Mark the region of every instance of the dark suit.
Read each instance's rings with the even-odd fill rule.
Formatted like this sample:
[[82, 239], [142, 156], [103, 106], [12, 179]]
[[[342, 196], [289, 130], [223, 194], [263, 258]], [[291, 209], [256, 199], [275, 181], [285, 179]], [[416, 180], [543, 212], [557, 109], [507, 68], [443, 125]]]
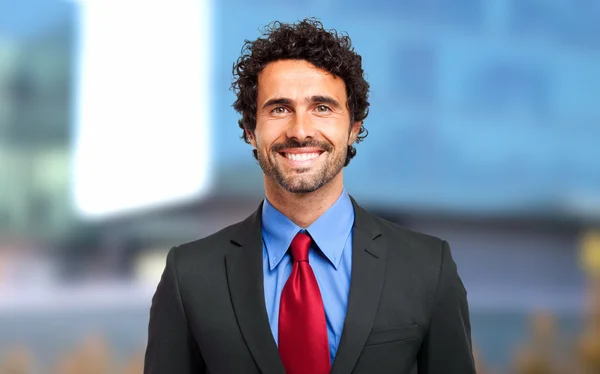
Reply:
[[[465, 289], [459, 277], [447, 243], [437, 238], [407, 230], [367, 212], [352, 199], [355, 212], [351, 282], [346, 319], [336, 358], [332, 366], [332, 374], [354, 373], [363, 374], [389, 373], [466, 374], [475, 373], [471, 345], [469, 315]], [[253, 215], [208, 237], [173, 248], [168, 254], [165, 270], [152, 301], [144, 374], [252, 373], [285, 374], [269, 325], [263, 290], [261, 212], [260, 207]]]

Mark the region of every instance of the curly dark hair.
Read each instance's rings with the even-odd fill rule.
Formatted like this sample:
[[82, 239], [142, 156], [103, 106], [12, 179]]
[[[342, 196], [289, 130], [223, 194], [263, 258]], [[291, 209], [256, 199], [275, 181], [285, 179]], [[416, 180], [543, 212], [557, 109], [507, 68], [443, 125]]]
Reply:
[[[245, 40], [241, 55], [233, 65], [233, 82], [231, 87], [238, 97], [232, 107], [243, 116], [238, 123], [243, 132], [242, 137], [246, 143], [250, 143], [245, 130], [253, 133], [256, 127], [258, 76], [269, 63], [279, 60], [291, 59], [308, 61], [315, 66], [343, 79], [346, 85], [347, 103], [352, 123], [360, 121], [361, 125], [356, 142], [362, 141], [369, 134], [363, 124], [369, 110], [369, 84], [364, 78], [361, 56], [355, 52], [348, 35], [334, 30], [325, 30], [321, 22], [313, 18], [308, 18], [294, 24], [287, 24], [276, 21], [266, 26], [261, 37], [253, 41]], [[355, 146], [349, 146], [345, 163], [346, 167], [356, 154]], [[254, 157], [257, 158], [257, 151], [253, 150]]]

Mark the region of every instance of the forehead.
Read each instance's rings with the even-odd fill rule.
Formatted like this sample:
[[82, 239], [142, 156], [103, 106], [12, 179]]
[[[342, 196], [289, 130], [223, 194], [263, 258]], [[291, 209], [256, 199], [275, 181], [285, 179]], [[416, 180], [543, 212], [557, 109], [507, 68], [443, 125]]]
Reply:
[[283, 98], [288, 98], [294, 100], [301, 99], [315, 95], [327, 95], [335, 98], [342, 102], [346, 102], [346, 87], [344, 81], [340, 78], [303, 60], [279, 60], [268, 64], [259, 75], [258, 80], [258, 102], [276, 97]]

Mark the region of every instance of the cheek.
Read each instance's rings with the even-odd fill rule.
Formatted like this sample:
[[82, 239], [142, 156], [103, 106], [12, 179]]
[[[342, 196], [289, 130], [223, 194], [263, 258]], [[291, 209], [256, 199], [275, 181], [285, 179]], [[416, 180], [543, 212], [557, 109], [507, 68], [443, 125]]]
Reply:
[[278, 142], [278, 138], [272, 134], [271, 133], [261, 132], [256, 132], [255, 135], [255, 141], [256, 147], [260, 152], [264, 152], [269, 153], [270, 149], [274, 143]]
[[273, 144], [285, 142], [286, 138], [285, 130], [279, 128], [273, 124], [274, 125], [269, 127], [265, 126], [259, 132], [257, 126], [257, 131], [255, 132], [256, 142], [259, 148], [265, 148], [268, 150]]
[[321, 118], [315, 122], [317, 129], [321, 136], [326, 139], [333, 144], [337, 144], [346, 143], [349, 138], [351, 129], [349, 123], [349, 119], [342, 117], [333, 117], [329, 118]]
[[348, 129], [337, 129], [336, 127], [335, 131], [328, 131], [322, 132], [322, 135], [326, 140], [337, 148], [344, 148], [348, 145], [349, 141], [349, 134]]

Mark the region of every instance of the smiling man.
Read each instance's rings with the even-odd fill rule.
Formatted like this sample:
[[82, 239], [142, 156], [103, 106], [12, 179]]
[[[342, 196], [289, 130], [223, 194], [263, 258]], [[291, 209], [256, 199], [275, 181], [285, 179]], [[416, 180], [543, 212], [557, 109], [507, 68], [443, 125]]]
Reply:
[[[268, 200], [288, 200], [288, 196], [305, 196], [320, 189], [331, 189], [333, 195], [337, 192], [338, 196], [330, 196], [329, 206], [338, 197], [343, 183], [341, 172], [346, 162], [348, 147], [354, 143], [362, 125], [361, 121], [352, 121], [352, 115], [346, 105], [346, 89], [344, 81], [304, 60], [280, 60], [269, 63], [263, 70], [258, 80], [256, 127], [245, 128], [247, 137], [255, 149], [257, 157], [264, 174], [265, 188]], [[303, 213], [299, 219], [314, 221], [315, 216], [307, 217]]]
[[471, 343], [469, 314], [465, 290], [446, 241], [409, 230], [367, 212], [348, 194], [343, 183], [343, 170], [357, 153], [353, 145], [367, 137], [363, 123], [367, 115], [369, 86], [364, 77], [360, 56], [353, 50], [349, 37], [324, 29], [320, 22], [309, 19], [295, 24], [274, 23], [256, 41], [248, 41], [234, 68], [235, 109], [241, 114], [239, 125], [264, 173], [265, 199], [251, 216], [208, 237], [173, 248], [168, 254], [165, 270], [152, 301], [144, 372], [148, 374], [237, 373], [340, 374], [344, 373], [475, 374]]

